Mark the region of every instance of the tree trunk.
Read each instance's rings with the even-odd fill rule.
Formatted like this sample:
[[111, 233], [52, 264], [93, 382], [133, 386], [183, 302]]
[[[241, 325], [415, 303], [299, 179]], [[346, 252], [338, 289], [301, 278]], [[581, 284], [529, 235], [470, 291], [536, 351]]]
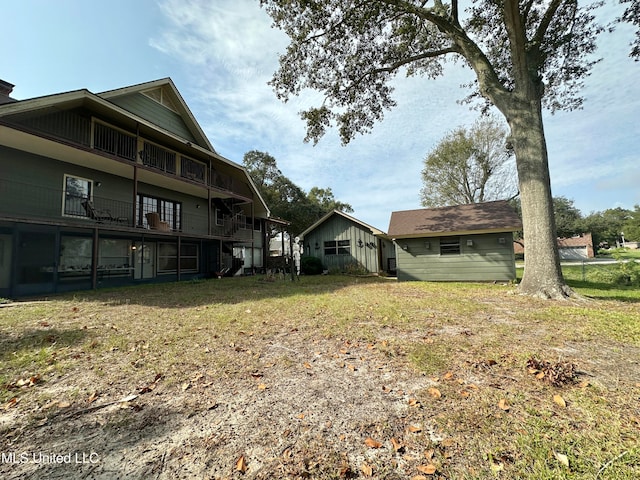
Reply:
[[565, 284], [560, 265], [549, 173], [547, 148], [544, 133], [540, 101], [531, 100], [506, 109], [505, 113], [511, 130], [511, 138], [516, 158], [521, 200], [525, 249], [525, 261], [524, 274], [518, 290], [522, 293], [552, 299], [562, 299], [572, 295], [572, 290]]

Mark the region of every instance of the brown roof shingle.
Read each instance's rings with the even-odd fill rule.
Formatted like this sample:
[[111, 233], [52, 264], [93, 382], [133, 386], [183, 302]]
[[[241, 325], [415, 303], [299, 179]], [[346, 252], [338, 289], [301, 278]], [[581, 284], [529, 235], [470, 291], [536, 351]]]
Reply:
[[388, 231], [388, 235], [392, 237], [412, 237], [433, 236], [469, 233], [518, 231], [522, 228], [521, 220], [507, 201], [492, 201], [494, 202], [478, 203], [435, 208], [392, 212]]

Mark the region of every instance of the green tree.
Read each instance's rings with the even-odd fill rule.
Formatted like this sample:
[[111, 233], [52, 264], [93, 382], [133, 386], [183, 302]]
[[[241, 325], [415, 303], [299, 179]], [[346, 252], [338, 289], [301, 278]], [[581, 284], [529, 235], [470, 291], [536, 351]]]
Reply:
[[553, 204], [556, 227], [558, 237], [566, 238], [577, 234], [584, 233], [582, 230], [582, 215], [579, 209], [574, 206], [574, 201], [562, 196], [557, 197], [553, 197]]
[[631, 241], [640, 242], [640, 205], [635, 205], [634, 210], [628, 214], [622, 227], [622, 231], [626, 240]]
[[596, 47], [596, 38], [603, 28], [594, 21], [593, 6], [579, 6], [577, 0], [477, 0], [461, 15], [458, 1], [388, 0], [355, 1], [351, 0], [260, 0], [276, 26], [287, 33], [290, 43], [271, 82], [279, 98], [286, 100], [308, 88], [321, 91], [325, 97], [321, 105], [301, 113], [307, 124], [307, 140], [317, 141], [332, 124], [336, 124], [343, 142], [347, 144], [356, 134], [370, 131], [375, 122], [382, 119], [386, 110], [394, 106], [392, 80], [398, 73], [435, 77], [443, 74], [445, 60], [458, 59], [475, 72], [476, 95], [493, 105], [503, 114], [510, 128], [510, 140], [515, 153], [527, 249], [524, 275], [519, 287], [522, 293], [558, 298], [571, 294], [562, 277], [556, 241], [547, 152], [542, 115], [543, 106], [554, 110], [578, 108], [582, 102], [578, 89], [596, 61], [590, 57]]
[[291, 222], [289, 232], [294, 235], [299, 234], [331, 210], [338, 209], [348, 213], [353, 211], [351, 205], [336, 200], [330, 188], [313, 187], [308, 194], [283, 174], [278, 167], [276, 159], [268, 153], [252, 150], [244, 155], [243, 164], [256, 185], [261, 195], [267, 204], [273, 216], [281, 218]]
[[634, 40], [631, 44], [632, 48], [630, 54], [636, 61], [640, 60], [640, 0], [620, 0], [620, 4], [628, 5], [619, 20], [621, 21], [629, 23], [637, 27]]
[[517, 182], [514, 167], [509, 161], [513, 155], [506, 143], [507, 133], [493, 117], [479, 119], [470, 130], [460, 127], [447, 135], [425, 158], [422, 174], [423, 186], [421, 190], [421, 204], [426, 207], [433, 207], [482, 202], [512, 197], [517, 191]]
[[613, 209], [609, 209], [599, 212], [593, 212], [582, 220], [583, 231], [592, 233], [593, 240], [595, 248], [607, 244], [614, 247], [621, 239], [621, 232], [624, 232], [624, 226], [626, 221], [633, 215], [632, 211], [618, 207]]
[[352, 205], [342, 202], [336, 200], [332, 191], [331, 188], [326, 188], [312, 187], [308, 194], [308, 198], [312, 205], [316, 205], [321, 215], [315, 220], [319, 219], [327, 213], [334, 210], [338, 210], [345, 213], [349, 213], [353, 212]]

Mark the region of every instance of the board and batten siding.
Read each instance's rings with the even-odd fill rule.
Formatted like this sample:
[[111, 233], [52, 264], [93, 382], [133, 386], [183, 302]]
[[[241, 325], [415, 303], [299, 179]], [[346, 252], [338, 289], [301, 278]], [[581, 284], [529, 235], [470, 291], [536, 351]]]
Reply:
[[[335, 268], [343, 270], [347, 265], [359, 262], [368, 272], [378, 272], [378, 250], [379, 246], [376, 237], [369, 231], [364, 229], [357, 224], [339, 215], [334, 215], [304, 237], [305, 255], [316, 257], [320, 259], [325, 269], [331, 270]], [[324, 241], [337, 241], [339, 240], [350, 240], [350, 255], [325, 255]], [[364, 246], [358, 247], [358, 240], [362, 240]], [[314, 248], [317, 242], [318, 248]], [[373, 244], [373, 247], [367, 246]]]
[[[403, 239], [396, 240], [397, 276], [399, 281], [510, 281], [516, 278], [512, 232], [460, 236], [460, 254], [440, 255], [440, 237]], [[472, 240], [472, 245], [467, 245], [467, 240]], [[500, 242], [499, 238], [504, 238], [504, 243]]]

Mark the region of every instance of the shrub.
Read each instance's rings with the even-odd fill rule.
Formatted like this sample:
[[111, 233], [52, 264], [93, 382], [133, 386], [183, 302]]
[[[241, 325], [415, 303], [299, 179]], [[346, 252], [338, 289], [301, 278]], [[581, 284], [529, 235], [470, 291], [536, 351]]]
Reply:
[[355, 262], [345, 265], [345, 273], [349, 275], [365, 275], [369, 273], [367, 269], [359, 262]]
[[301, 257], [301, 273], [308, 275], [320, 275], [323, 271], [323, 267], [322, 263], [320, 259], [316, 257]]

